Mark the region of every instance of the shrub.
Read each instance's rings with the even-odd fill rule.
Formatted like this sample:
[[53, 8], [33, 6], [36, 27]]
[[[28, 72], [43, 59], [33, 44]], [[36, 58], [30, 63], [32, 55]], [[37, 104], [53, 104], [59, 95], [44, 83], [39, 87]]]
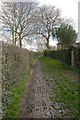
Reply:
[[80, 68], [80, 61], [79, 63], [80, 59], [80, 48], [74, 48], [70, 47], [72, 48], [60, 50], [52, 51], [44, 51], [44, 56], [47, 57], [45, 56], [52, 58], [57, 59], [64, 63], [65, 64], [69, 65], [70, 67], [71, 65], [71, 50], [75, 51], [74, 52], [74, 66], [79, 66]]
[[70, 49], [64, 49], [64, 50], [50, 51], [46, 51], [46, 55], [45, 54], [44, 52], [45, 57], [46, 56], [51, 57], [49, 58], [54, 58], [59, 60], [66, 64], [71, 65], [71, 56], [70, 58], [71, 54]]

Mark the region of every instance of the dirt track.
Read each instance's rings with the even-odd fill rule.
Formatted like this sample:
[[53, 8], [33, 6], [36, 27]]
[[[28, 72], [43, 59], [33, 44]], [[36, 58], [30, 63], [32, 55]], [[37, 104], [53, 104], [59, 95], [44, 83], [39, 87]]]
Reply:
[[32, 76], [29, 84], [28, 85], [26, 92], [22, 101], [22, 103], [20, 113], [20, 118], [54, 118], [53, 112], [52, 109], [50, 102], [49, 95], [49, 91], [48, 93], [47, 87], [44, 80], [43, 79], [40, 67], [40, 64], [38, 60], [37, 59], [34, 65]]

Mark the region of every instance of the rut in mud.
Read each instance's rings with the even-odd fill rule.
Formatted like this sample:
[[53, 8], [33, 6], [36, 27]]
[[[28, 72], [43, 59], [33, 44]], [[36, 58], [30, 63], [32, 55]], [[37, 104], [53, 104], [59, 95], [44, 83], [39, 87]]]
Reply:
[[49, 95], [49, 91], [48, 93], [47, 87], [45, 81], [44, 79], [43, 81], [42, 72], [41, 74], [40, 64], [38, 60], [37, 59], [34, 65], [32, 76], [29, 84], [28, 85], [26, 92], [24, 96], [23, 101], [21, 107], [20, 114], [20, 118], [54, 118], [54, 116], [50, 102]]

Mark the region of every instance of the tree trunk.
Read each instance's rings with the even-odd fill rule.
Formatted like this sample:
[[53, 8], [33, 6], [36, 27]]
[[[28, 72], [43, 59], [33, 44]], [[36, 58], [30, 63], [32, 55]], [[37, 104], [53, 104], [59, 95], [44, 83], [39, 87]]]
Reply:
[[16, 32], [12, 31], [12, 42], [15, 46], [16, 44], [16, 38], [17, 40], [16, 36]]
[[46, 46], [49, 51], [50, 49], [49, 42], [49, 38], [47, 38], [46, 41], [47, 41]]
[[17, 38], [16, 35], [17, 31], [15, 31], [15, 42], [14, 40], [16, 46], [16, 42]]
[[19, 37], [19, 46], [22, 47], [22, 43], [21, 34]]
[[12, 30], [12, 43], [15, 44], [14, 41], [14, 32]]

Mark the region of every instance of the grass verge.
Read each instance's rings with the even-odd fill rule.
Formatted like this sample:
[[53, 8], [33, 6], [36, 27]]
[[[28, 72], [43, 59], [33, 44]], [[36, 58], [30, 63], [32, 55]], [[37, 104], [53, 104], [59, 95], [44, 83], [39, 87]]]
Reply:
[[52, 78], [50, 82], [50, 80], [49, 77], [47, 81], [49, 82], [48, 83], [52, 82], [51, 83], [51, 85], [55, 84], [56, 88], [55, 89], [53, 85], [52, 90], [53, 91], [51, 91], [54, 96], [55, 94], [55, 99], [57, 102], [64, 103], [67, 109], [68, 108], [70, 110], [69, 113], [66, 114], [71, 118], [75, 118], [79, 116], [78, 109], [79, 105], [78, 107], [79, 103], [78, 105], [78, 96], [79, 98], [78, 94], [79, 90], [78, 92], [78, 88], [80, 85], [74, 80], [73, 80], [66, 75], [66, 71], [68, 71], [68, 69], [70, 73], [69, 67], [66, 65], [57, 60], [45, 57], [41, 58], [40, 59], [42, 66], [42, 70], [45, 75], [45, 76], [49, 76], [51, 78]]
[[30, 75], [31, 67], [27, 74], [25, 74], [20, 82], [16, 87], [11, 90], [12, 97], [10, 98], [12, 98], [11, 103], [9, 106], [7, 111], [5, 115], [5, 118], [18, 118], [18, 117], [20, 113], [19, 114], [20, 102], [26, 88], [26, 85], [29, 79]]

